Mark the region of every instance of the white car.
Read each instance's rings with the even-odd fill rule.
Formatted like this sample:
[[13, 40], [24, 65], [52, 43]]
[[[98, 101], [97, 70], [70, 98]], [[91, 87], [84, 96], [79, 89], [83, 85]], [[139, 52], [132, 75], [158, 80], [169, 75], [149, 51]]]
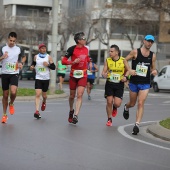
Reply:
[[170, 65], [167, 65], [163, 67], [158, 74], [158, 75], [155, 76], [153, 80], [153, 88], [155, 92], [159, 92], [159, 90], [170, 90]]

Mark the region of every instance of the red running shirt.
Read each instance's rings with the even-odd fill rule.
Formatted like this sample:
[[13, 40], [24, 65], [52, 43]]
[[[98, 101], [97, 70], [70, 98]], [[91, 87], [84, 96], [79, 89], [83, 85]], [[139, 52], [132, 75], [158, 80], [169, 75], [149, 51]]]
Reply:
[[[90, 60], [89, 55], [89, 51], [87, 47], [83, 46], [84, 47], [79, 47], [76, 45], [69, 47], [68, 49], [65, 55], [65, 56], [62, 61], [62, 64], [67, 65], [71, 65], [75, 59], [79, 58], [80, 60], [80, 62], [72, 65], [71, 68], [70, 76], [73, 77], [73, 71], [76, 70], [84, 70], [84, 77], [87, 77], [87, 64]], [[67, 60], [71, 57], [71, 61]]]

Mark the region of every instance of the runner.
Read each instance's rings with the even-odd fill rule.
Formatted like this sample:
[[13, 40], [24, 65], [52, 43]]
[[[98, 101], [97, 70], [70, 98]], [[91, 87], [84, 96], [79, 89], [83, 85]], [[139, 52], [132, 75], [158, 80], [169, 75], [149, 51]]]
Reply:
[[[26, 57], [23, 50], [18, 46], [16, 44], [17, 38], [17, 34], [14, 32], [10, 32], [8, 36], [7, 44], [0, 47], [0, 61], [2, 64], [2, 76], [1, 76], [3, 95], [2, 101], [3, 109], [3, 114], [1, 122], [3, 123], [7, 123], [8, 116], [7, 115], [7, 108], [9, 104], [9, 112], [12, 116], [15, 112], [14, 103], [16, 97], [18, 85], [19, 73], [19, 69], [22, 69], [24, 62], [25, 64], [26, 58]], [[10, 90], [10, 101], [8, 104], [8, 100], [9, 92]]]
[[62, 65], [61, 59], [62, 61], [63, 56], [61, 56], [61, 58], [57, 63], [57, 71], [58, 69], [57, 74], [59, 81], [58, 86], [59, 84], [59, 89], [62, 90], [62, 85], [64, 81], [65, 75], [67, 68], [67, 66], [66, 65]]
[[36, 74], [35, 87], [36, 94], [35, 99], [35, 104], [36, 110], [34, 114], [34, 117], [40, 120], [41, 116], [39, 112], [40, 101], [40, 97], [42, 94], [43, 101], [42, 99], [41, 111], [44, 111], [46, 108], [47, 90], [48, 92], [50, 77], [50, 69], [55, 70], [55, 65], [53, 61], [51, 56], [48, 54], [47, 53], [47, 49], [45, 44], [40, 44], [39, 47], [39, 54], [35, 55], [34, 58], [34, 59], [30, 68], [32, 71], [35, 67]]
[[[130, 93], [129, 92], [130, 101], [125, 104], [124, 108], [123, 117], [127, 120], [129, 117], [129, 108], [134, 107], [138, 99], [138, 104], [136, 114], [136, 122], [133, 128], [133, 132], [131, 133], [136, 136], [139, 132], [139, 125], [141, 121], [143, 114], [144, 108], [144, 104], [148, 94], [150, 87], [150, 74], [156, 75], [157, 71], [155, 67], [156, 57], [156, 55], [149, 49], [151, 48], [153, 44], [155, 39], [152, 35], [146, 35], [141, 48], [132, 50], [126, 58], [125, 57], [124, 63], [126, 68], [129, 72], [131, 76], [129, 85]], [[132, 70], [130, 67], [128, 63], [128, 60], [132, 60]]]
[[[76, 45], [70, 47], [67, 51], [64, 58], [62, 60], [62, 64], [69, 65], [71, 65], [70, 79], [69, 82], [70, 91], [69, 102], [70, 109], [68, 121], [71, 123], [76, 124], [78, 121], [78, 114], [79, 114], [82, 103], [82, 97], [84, 93], [85, 87], [87, 83], [87, 64], [90, 60], [88, 54], [89, 49], [85, 46], [86, 42], [86, 38], [84, 33], [83, 32], [79, 32], [74, 35], [74, 39], [76, 43]], [[76, 94], [77, 100], [76, 99], [75, 113], [73, 107], [75, 96]], [[68, 60], [71, 56], [71, 60], [72, 61]], [[77, 91], [77, 96], [76, 93], [76, 89]], [[74, 114], [74, 118], [73, 116]]]
[[90, 63], [89, 61], [87, 73], [88, 74], [87, 81], [87, 88], [88, 100], [91, 100], [91, 96], [90, 96], [92, 88], [93, 88], [93, 86], [95, 79], [95, 72], [98, 72], [98, 68], [96, 64], [94, 63], [93, 62], [92, 58], [90, 58]]
[[[104, 64], [104, 67], [102, 73], [102, 77], [107, 78], [107, 80], [105, 86], [105, 97], [107, 100], [106, 110], [108, 119], [106, 125], [108, 126], [112, 126], [112, 115], [114, 118], [117, 114], [117, 108], [121, 106], [123, 96], [124, 88], [124, 82], [127, 81], [127, 78], [128, 72], [126, 72], [125, 70], [124, 62], [123, 64], [124, 58], [122, 57], [120, 57], [120, 51], [118, 46], [116, 45], [111, 45], [110, 50], [110, 57], [107, 58]], [[125, 75], [125, 72], [127, 73]]]

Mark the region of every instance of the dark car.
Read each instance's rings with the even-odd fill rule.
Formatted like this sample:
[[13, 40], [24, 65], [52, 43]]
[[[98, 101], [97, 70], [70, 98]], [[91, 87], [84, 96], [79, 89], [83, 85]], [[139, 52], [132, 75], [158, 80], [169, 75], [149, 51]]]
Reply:
[[30, 66], [23, 66], [22, 70], [20, 72], [20, 80], [22, 80], [22, 78], [27, 78], [28, 80], [33, 79], [35, 80], [35, 70], [30, 70]]

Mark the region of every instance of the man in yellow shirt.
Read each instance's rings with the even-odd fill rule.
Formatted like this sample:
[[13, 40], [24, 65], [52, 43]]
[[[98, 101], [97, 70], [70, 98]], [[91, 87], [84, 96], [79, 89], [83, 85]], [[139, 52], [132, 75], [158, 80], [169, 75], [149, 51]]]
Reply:
[[[105, 97], [107, 100], [106, 110], [107, 112], [108, 120], [106, 124], [108, 126], [112, 126], [112, 115], [114, 118], [117, 114], [117, 108], [121, 106], [124, 90], [124, 82], [128, 80], [127, 79], [128, 71], [127, 73], [125, 69], [124, 62], [123, 64], [124, 58], [122, 57], [120, 57], [120, 51], [118, 46], [116, 45], [111, 45], [110, 50], [110, 57], [107, 58], [104, 64], [104, 67], [102, 73], [102, 77], [107, 78], [105, 86]], [[125, 74], [126, 72], [126, 76]]]

